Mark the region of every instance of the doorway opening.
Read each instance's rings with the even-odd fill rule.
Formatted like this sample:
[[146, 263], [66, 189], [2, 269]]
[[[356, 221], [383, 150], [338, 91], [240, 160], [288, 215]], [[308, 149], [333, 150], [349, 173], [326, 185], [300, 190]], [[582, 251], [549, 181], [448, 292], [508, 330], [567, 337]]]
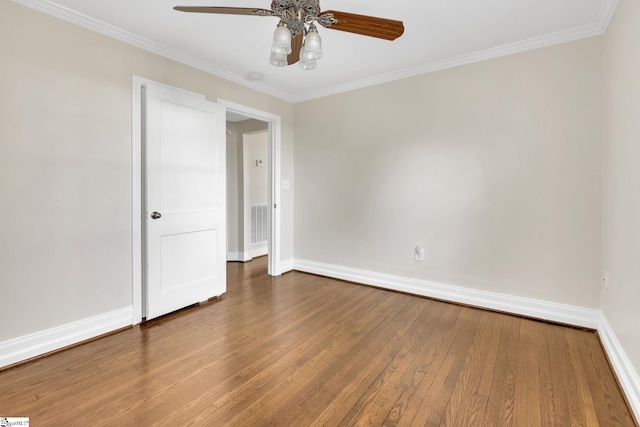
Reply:
[[268, 155], [269, 146], [268, 123], [232, 113], [227, 113], [226, 157], [227, 163], [227, 261], [247, 262], [257, 257], [268, 255], [269, 210], [268, 197], [269, 184], [268, 175], [269, 166]]
[[[228, 206], [238, 214], [235, 219], [228, 213], [228, 260], [239, 261], [247, 261], [266, 252], [268, 259], [268, 274], [274, 276], [281, 275], [280, 261], [280, 155], [281, 121], [279, 116], [241, 105], [218, 99], [218, 103], [227, 108], [227, 149], [236, 151], [227, 153], [227, 167], [236, 167], [236, 193], [228, 186]], [[228, 183], [232, 183], [228, 172]]]

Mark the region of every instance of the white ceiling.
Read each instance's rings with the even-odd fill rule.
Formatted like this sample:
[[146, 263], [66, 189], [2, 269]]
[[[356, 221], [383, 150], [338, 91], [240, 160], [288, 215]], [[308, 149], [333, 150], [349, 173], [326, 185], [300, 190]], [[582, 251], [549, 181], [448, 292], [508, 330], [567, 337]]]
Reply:
[[[324, 56], [313, 71], [304, 71], [296, 65], [283, 68], [272, 67], [268, 61], [273, 31], [278, 21], [275, 17], [240, 16], [186, 13], [173, 11], [172, 6], [225, 6], [271, 8], [268, 0], [12, 0], [104, 34], [286, 100], [296, 102], [428, 72], [604, 33], [619, 0], [395, 0], [391, 1], [351, 0], [321, 0], [322, 10], [335, 10], [404, 21], [405, 34], [393, 42], [318, 27], [323, 41]], [[261, 73], [265, 77], [257, 83], [244, 78], [251, 72]]]

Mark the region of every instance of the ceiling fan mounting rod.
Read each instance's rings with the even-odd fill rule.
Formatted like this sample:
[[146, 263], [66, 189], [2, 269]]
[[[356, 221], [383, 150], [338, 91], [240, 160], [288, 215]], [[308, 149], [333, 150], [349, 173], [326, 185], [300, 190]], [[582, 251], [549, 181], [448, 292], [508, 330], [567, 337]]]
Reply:
[[328, 27], [338, 22], [332, 13], [325, 13], [320, 16], [321, 10], [318, 0], [273, 0], [271, 6], [271, 10], [275, 16], [279, 16], [281, 20], [287, 27], [293, 36], [297, 35], [305, 31], [305, 25], [311, 25], [314, 21], [318, 21], [323, 26]]

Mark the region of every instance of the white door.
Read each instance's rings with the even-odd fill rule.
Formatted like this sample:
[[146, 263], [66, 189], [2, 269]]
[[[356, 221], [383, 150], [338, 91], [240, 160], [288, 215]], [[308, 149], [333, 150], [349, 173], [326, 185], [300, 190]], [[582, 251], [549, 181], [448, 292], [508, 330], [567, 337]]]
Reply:
[[225, 108], [195, 95], [155, 85], [148, 85], [146, 91], [145, 203], [146, 259], [146, 276], [145, 313], [148, 320], [224, 293], [226, 289], [226, 205]]

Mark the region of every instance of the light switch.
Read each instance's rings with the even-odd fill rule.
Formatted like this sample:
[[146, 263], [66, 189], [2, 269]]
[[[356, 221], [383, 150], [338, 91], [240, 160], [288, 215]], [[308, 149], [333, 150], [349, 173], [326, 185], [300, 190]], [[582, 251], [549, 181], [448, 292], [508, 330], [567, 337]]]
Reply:
[[285, 179], [283, 179], [282, 182], [282, 189], [287, 190], [291, 189], [290, 188], [290, 184], [289, 180]]

